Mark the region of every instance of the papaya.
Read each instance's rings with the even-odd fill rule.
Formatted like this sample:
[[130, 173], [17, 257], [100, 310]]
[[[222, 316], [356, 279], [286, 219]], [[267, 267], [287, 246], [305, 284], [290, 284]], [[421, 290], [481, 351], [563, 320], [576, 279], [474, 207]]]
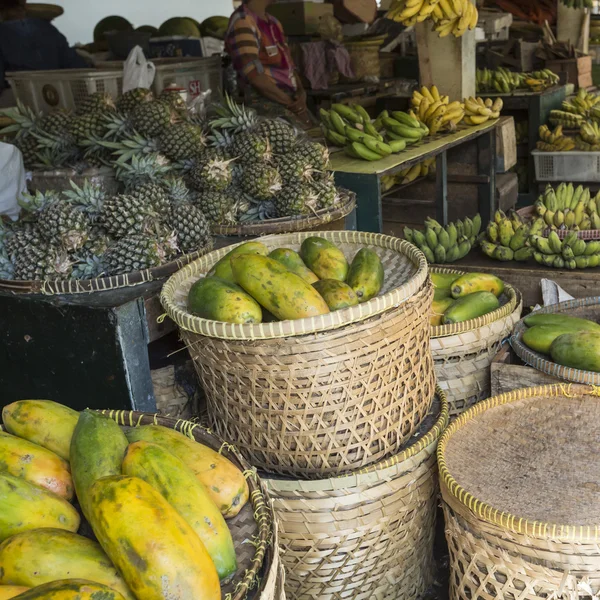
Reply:
[[553, 342], [556, 338], [563, 334], [573, 332], [574, 330], [568, 327], [561, 327], [557, 325], [536, 325], [529, 328], [523, 333], [523, 342], [533, 351], [545, 354], [550, 354], [550, 349]]
[[463, 297], [474, 292], [485, 291], [492, 292], [497, 298], [504, 292], [504, 285], [503, 281], [494, 275], [482, 273], [469, 273], [460, 277], [452, 283], [451, 288], [452, 296], [455, 298]]
[[129, 445], [123, 464], [123, 474], [129, 476], [143, 479], [162, 495], [176, 511], [180, 514], [196, 533], [206, 548], [215, 566], [220, 579], [227, 579], [236, 571], [237, 567], [234, 544], [226, 522], [204, 485], [200, 483], [193, 472], [179, 458], [159, 445], [143, 441], [139, 441]]
[[350, 266], [346, 282], [355, 291], [360, 303], [365, 302], [378, 295], [383, 285], [384, 277], [384, 270], [380, 259], [376, 252], [367, 248], [362, 248], [356, 254]]
[[65, 406], [49, 400], [20, 400], [5, 406], [2, 411], [2, 420], [7, 431], [12, 434], [41, 446], [53, 452], [65, 460], [69, 460], [71, 439], [80, 413]]
[[577, 331], [558, 336], [552, 343], [550, 350], [550, 354], [554, 362], [567, 367], [588, 371], [600, 372], [600, 334], [595, 331]]
[[282, 264], [275, 260], [264, 256], [246, 254], [233, 257], [231, 263], [235, 281], [262, 306], [278, 318], [282, 320], [310, 317], [326, 314], [330, 312], [326, 303], [314, 288], [299, 276], [285, 268]]
[[498, 299], [493, 293], [485, 291], [479, 291], [457, 299], [454, 302], [445, 312], [442, 321], [443, 324], [450, 324], [462, 322], [482, 316], [491, 312], [499, 308], [499, 303]]
[[154, 425], [148, 425], [129, 429], [126, 434], [130, 443], [144, 441], [156, 444], [171, 452], [186, 464], [194, 473], [196, 477], [206, 488], [209, 494], [225, 518], [233, 517], [238, 514], [249, 498], [249, 489], [243, 473], [228, 459], [210, 448], [191, 439], [179, 432], [162, 426]]
[[309, 269], [311, 269], [319, 279], [336, 279], [342, 281], [346, 281], [348, 275], [349, 265], [343, 252], [336, 246], [325, 238], [314, 236], [304, 239], [301, 246], [300, 256]]
[[440, 300], [434, 300], [431, 307], [430, 320], [430, 326], [438, 326], [442, 325], [442, 321], [444, 316], [445, 311], [454, 303], [454, 299], [449, 296]]
[[452, 285], [461, 275], [454, 273], [449, 274], [447, 273], [435, 273], [430, 273], [431, 280], [433, 284], [436, 289], [446, 289], [450, 290]]
[[200, 538], [185, 520], [160, 493], [143, 480], [135, 477], [115, 476], [100, 479], [93, 484], [90, 490], [90, 523], [99, 542], [121, 574], [136, 597], [146, 600], [220, 600], [221, 596], [219, 578], [212, 560]]
[[89, 580], [105, 585], [118, 592], [127, 599], [135, 600], [125, 582], [98, 543], [75, 533], [57, 529], [46, 528], [22, 532], [4, 541], [0, 546], [0, 583], [34, 587], [60, 579], [69, 579], [73, 578]]
[[231, 267], [231, 258], [244, 254], [256, 254], [266, 256], [269, 252], [267, 247], [262, 242], [248, 242], [240, 245], [235, 248], [227, 254], [212, 267], [207, 274], [207, 276], [215, 276], [228, 282], [234, 284], [236, 283], [234, 279]]
[[347, 284], [338, 280], [328, 279], [323, 279], [314, 283], [313, 286], [323, 298], [331, 311], [336, 311], [345, 308], [358, 305], [359, 299], [354, 290]]
[[30, 588], [22, 586], [10, 585], [0, 585], [0, 600], [9, 600], [29, 590]]
[[524, 319], [525, 324], [530, 327], [537, 325], [543, 325], [563, 327], [578, 331], [579, 330], [600, 331], [600, 325], [590, 320], [570, 316], [558, 313], [548, 314], [539, 314], [534, 312], [526, 317]]
[[16, 597], [20, 600], [124, 600], [122, 595], [115, 590], [100, 583], [87, 580], [68, 578], [70, 579], [58, 580], [54, 581], [38, 586], [27, 591]]
[[34, 529], [50, 527], [74, 532], [78, 529], [80, 522], [79, 514], [71, 504], [62, 498], [50, 492], [27, 481], [4, 472], [0, 474], [0, 542], [18, 533]]
[[451, 290], [448, 288], [434, 288], [434, 296], [433, 300], [435, 301], [439, 301], [447, 298], [451, 298]]
[[15, 476], [23, 478], [33, 484], [44, 488], [67, 500], [71, 500], [73, 496], [73, 484], [70, 472], [69, 463], [54, 453], [38, 445], [0, 430], [0, 471], [5, 471]]
[[188, 297], [188, 308], [189, 312], [202, 318], [218, 321], [240, 324], [262, 323], [262, 311], [260, 305], [240, 287], [217, 277], [209, 276], [200, 279], [192, 285]]
[[83, 513], [89, 521], [89, 490], [92, 484], [99, 478], [121, 474], [121, 466], [128, 444], [127, 438], [117, 423], [111, 419], [93, 411], [86, 410], [81, 413], [73, 435], [71, 446], [71, 467], [72, 475], [78, 500]]
[[279, 248], [272, 251], [268, 256], [284, 265], [288, 270], [299, 276], [311, 285], [320, 280], [305, 264], [299, 254], [293, 250], [288, 248]]

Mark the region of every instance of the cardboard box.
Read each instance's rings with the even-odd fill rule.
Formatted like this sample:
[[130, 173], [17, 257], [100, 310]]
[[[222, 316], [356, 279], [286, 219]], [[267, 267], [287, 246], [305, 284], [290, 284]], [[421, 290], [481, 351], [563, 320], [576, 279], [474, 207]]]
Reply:
[[333, 6], [329, 4], [320, 3], [308, 1], [309, 2], [291, 2], [277, 3], [273, 4], [268, 7], [268, 12], [280, 21], [286, 35], [299, 35], [314, 34], [318, 33], [320, 23], [325, 16], [333, 16]]
[[567, 77], [567, 83], [572, 83], [577, 88], [587, 88], [593, 86], [592, 73], [592, 56], [582, 56], [584, 57], [560, 60], [546, 60], [546, 67], [557, 74], [566, 73]]

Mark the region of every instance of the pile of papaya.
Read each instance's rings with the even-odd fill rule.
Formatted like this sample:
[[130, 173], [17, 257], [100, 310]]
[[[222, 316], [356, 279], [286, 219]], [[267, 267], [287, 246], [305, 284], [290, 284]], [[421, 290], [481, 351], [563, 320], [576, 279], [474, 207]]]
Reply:
[[239, 245], [216, 263], [206, 276], [193, 284], [188, 295], [188, 309], [190, 313], [205, 319], [238, 324], [254, 324], [319, 316], [366, 302], [379, 294], [384, 282], [384, 269], [378, 254], [369, 248], [360, 248], [350, 263], [341, 249], [325, 238], [315, 236], [304, 239], [299, 252], [286, 248], [278, 248], [270, 252], [265, 244], [255, 241]]
[[48, 600], [220, 600], [222, 583], [230, 581], [237, 571], [236, 549], [226, 520], [238, 514], [250, 496], [245, 476], [228, 458], [174, 430], [156, 424], [122, 429], [115, 421], [92, 410], [78, 411], [48, 400], [20, 400], [5, 407], [2, 412], [4, 431], [0, 431], [0, 599]]
[[559, 313], [547, 314], [537, 314], [535, 312], [524, 318], [524, 322], [528, 327], [522, 338], [524, 343], [533, 351], [550, 356], [553, 362], [564, 366], [582, 370], [600, 372], [600, 324], [593, 321]]
[[504, 291], [504, 284], [501, 279], [493, 275], [481, 273], [470, 273], [462, 275], [446, 273], [431, 273], [431, 277], [434, 288], [434, 298], [431, 309], [430, 320], [431, 326], [437, 326], [458, 323], [483, 316], [499, 308], [500, 304], [499, 298]]

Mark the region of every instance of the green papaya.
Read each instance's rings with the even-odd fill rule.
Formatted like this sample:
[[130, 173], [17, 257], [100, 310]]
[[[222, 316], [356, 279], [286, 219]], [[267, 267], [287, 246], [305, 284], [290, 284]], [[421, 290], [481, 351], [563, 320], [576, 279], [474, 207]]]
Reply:
[[436, 289], [446, 289], [450, 290], [452, 285], [455, 281], [461, 277], [461, 274], [451, 273], [452, 274], [444, 273], [440, 273], [430, 272], [431, 281]]
[[384, 279], [384, 270], [380, 259], [376, 252], [367, 248], [362, 248], [357, 253], [350, 266], [346, 282], [353, 289], [357, 296], [360, 303], [366, 302], [379, 294], [383, 285]]
[[554, 340], [549, 351], [554, 362], [567, 367], [588, 371], [600, 372], [600, 336], [598, 332], [594, 331], [579, 331], [561, 335]]
[[299, 254], [293, 250], [288, 248], [279, 248], [272, 251], [268, 256], [284, 265], [289, 270], [299, 276], [311, 285], [320, 280], [305, 264]]
[[430, 325], [434, 327], [442, 325], [442, 323], [445, 311], [449, 309], [455, 301], [449, 294], [448, 296], [438, 300], [434, 299], [432, 303], [430, 314]]
[[325, 301], [313, 287], [300, 277], [287, 269], [279, 262], [270, 258], [253, 254], [244, 254], [233, 257], [231, 261], [234, 277], [237, 283], [261, 305], [281, 320], [296, 319], [316, 316], [329, 313], [329, 309]]
[[573, 332], [575, 329], [568, 327], [562, 327], [558, 325], [536, 325], [527, 329], [523, 334], [523, 342], [533, 351], [545, 354], [550, 354], [551, 345], [556, 338], [563, 334]]
[[329, 279], [325, 279], [315, 282], [313, 285], [326, 302], [330, 310], [334, 311], [358, 305], [359, 301], [357, 295], [351, 287], [345, 283], [337, 280]]
[[537, 325], [541, 325], [556, 326], [566, 328], [570, 328], [574, 330], [581, 330], [600, 331], [600, 325], [590, 320], [580, 318], [558, 313], [545, 314], [543, 313], [539, 314], [535, 312], [524, 318], [525, 324], [530, 327]]
[[459, 298], [445, 311], [443, 319], [443, 324], [448, 324], [459, 323], [485, 315], [499, 308], [499, 303], [498, 299], [493, 293], [486, 291], [479, 291]]
[[212, 267], [207, 274], [207, 276], [215, 276], [230, 283], [235, 283], [231, 267], [231, 259], [232, 257], [244, 254], [256, 254], [266, 256], [269, 252], [267, 247], [262, 242], [249, 242], [239, 245], [227, 254]]
[[305, 264], [321, 279], [336, 279], [340, 281], [346, 281], [348, 273], [349, 267], [348, 263], [344, 254], [339, 248], [325, 238], [314, 236], [305, 239], [301, 246], [300, 255]]
[[451, 298], [451, 292], [450, 288], [434, 288], [434, 301], [439, 301], [443, 300], [447, 298]]
[[205, 319], [240, 324], [262, 323], [262, 311], [260, 305], [240, 287], [217, 277], [209, 276], [200, 279], [192, 285], [188, 297], [188, 309], [190, 313]]

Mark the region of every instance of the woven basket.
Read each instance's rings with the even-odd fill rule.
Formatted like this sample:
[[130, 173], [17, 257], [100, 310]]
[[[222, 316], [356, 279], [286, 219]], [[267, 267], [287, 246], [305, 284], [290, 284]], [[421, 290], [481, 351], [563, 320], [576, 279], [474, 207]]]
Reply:
[[443, 393], [438, 390], [439, 397], [419, 429], [417, 436], [399, 454], [368, 468], [343, 477], [308, 482], [304, 481], [262, 478], [272, 498], [279, 526], [282, 560], [286, 569], [286, 594], [289, 600], [342, 599], [412, 599], [421, 597], [433, 580], [433, 548], [438, 490], [435, 448], [448, 419], [447, 406]]
[[348, 79], [344, 77], [343, 79], [349, 81], [360, 81], [366, 78], [375, 78], [379, 79], [381, 76], [381, 69], [379, 51], [381, 46], [384, 42], [386, 38], [377, 38], [370, 40], [366, 40], [354, 42], [343, 42], [350, 56], [351, 67], [354, 77]]
[[[377, 234], [343, 231], [318, 233], [339, 246], [350, 260], [361, 247], [369, 246], [379, 254], [384, 266], [386, 277], [382, 294], [366, 303], [319, 317], [254, 325], [236, 325], [204, 320], [186, 313], [186, 298], [192, 283], [207, 272], [231, 247], [216, 251], [189, 265], [169, 280], [163, 289], [161, 299], [169, 315], [179, 326], [206, 392], [209, 423], [221, 435], [236, 442], [248, 460], [258, 468], [299, 477], [317, 478], [360, 468], [394, 454], [417, 427], [428, 410], [434, 394], [433, 371], [429, 347], [428, 313], [432, 298], [432, 288], [428, 281], [424, 256], [413, 246], [399, 239]], [[284, 247], [299, 249], [302, 240], [315, 234], [298, 233], [261, 238], [269, 248]]]
[[[587, 241], [600, 239], [600, 230], [593, 229], [591, 230], [585, 230], [577, 231], [577, 237]], [[523, 208], [516, 211], [523, 219], [528, 220], [533, 219], [537, 217], [534, 205], [532, 205]], [[560, 239], [564, 239], [572, 230], [564, 229], [554, 229]], [[546, 228], [543, 235], [547, 237], [552, 230], [551, 228]]]
[[532, 600], [597, 598], [600, 591], [600, 473], [598, 467], [598, 440], [600, 436], [600, 388], [569, 384], [562, 384], [517, 390], [482, 402], [457, 418], [442, 436], [437, 451], [450, 557], [450, 600], [497, 599], [515, 599]]
[[[522, 340], [523, 335], [527, 328], [523, 320], [516, 325], [511, 341], [511, 345], [519, 358], [529, 365], [542, 372], [564, 380], [583, 384], [600, 385], [600, 373], [581, 370], [563, 366], [553, 362], [549, 356], [532, 351]], [[554, 314], [563, 313], [570, 316], [588, 319], [600, 323], [600, 296], [574, 300], [551, 305], [536, 311], [536, 314]]]
[[[256, 474], [235, 448], [219, 439], [208, 430], [193, 422], [139, 412], [106, 410], [102, 412], [114, 420], [120, 425], [127, 427], [136, 427], [144, 425], [155, 424], [177, 430], [224, 455], [246, 474], [250, 492], [250, 499], [237, 516], [227, 521], [235, 546], [238, 569], [233, 580], [222, 588], [222, 599], [227, 600], [244, 600], [256, 597], [265, 600], [277, 598], [275, 594], [279, 562], [278, 551], [275, 543], [276, 537], [274, 513], [263, 484]], [[270, 586], [263, 596], [262, 591], [270, 580]]]
[[[431, 328], [431, 347], [435, 370], [438, 384], [448, 397], [450, 418], [454, 418], [468, 408], [489, 396], [491, 391], [490, 366], [504, 339], [510, 335], [522, 312], [522, 299], [520, 293], [509, 285], [505, 284], [505, 293], [500, 297], [501, 303], [500, 308], [482, 317], [460, 323]], [[454, 273], [459, 276], [465, 273], [451, 269], [433, 268], [432, 272], [443, 273]]]

